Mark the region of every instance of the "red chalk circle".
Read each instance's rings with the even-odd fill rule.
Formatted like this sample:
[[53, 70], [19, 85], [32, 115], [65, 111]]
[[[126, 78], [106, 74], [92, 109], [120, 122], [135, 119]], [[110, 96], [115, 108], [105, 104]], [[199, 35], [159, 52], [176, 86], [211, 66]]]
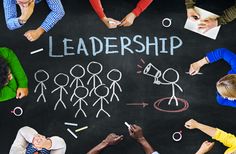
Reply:
[[154, 103], [154, 108], [160, 111], [164, 112], [175, 113], [182, 112], [188, 109], [189, 105], [188, 101], [184, 100], [185, 99], [177, 98], [177, 99], [180, 105], [181, 103], [185, 106], [181, 108], [176, 110], [171, 110], [163, 109], [160, 107], [161, 103], [165, 100], [168, 100], [172, 98], [170, 97], [165, 97], [167, 98], [163, 98], [158, 100]]

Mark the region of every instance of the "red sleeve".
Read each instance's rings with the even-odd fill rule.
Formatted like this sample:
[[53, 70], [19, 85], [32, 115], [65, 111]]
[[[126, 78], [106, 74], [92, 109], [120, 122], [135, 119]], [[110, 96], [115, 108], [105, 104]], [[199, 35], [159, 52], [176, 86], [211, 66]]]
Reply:
[[137, 16], [138, 16], [151, 4], [153, 0], [140, 0], [137, 5], [136, 7], [132, 12]]
[[101, 18], [105, 17], [105, 13], [104, 13], [102, 5], [100, 0], [90, 0], [90, 2], [95, 12], [96, 12], [100, 19], [103, 19]]

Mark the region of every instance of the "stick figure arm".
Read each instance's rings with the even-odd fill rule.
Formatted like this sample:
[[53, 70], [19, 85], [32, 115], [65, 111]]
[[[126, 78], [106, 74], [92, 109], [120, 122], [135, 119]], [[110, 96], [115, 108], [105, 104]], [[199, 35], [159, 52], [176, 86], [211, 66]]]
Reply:
[[99, 98], [93, 105], [94, 107], [97, 103], [97, 102], [101, 100], [101, 98]]
[[53, 93], [59, 89], [61, 87], [59, 87], [55, 89], [50, 93]]
[[34, 92], [35, 94], [37, 90], [40, 84], [40, 83], [35, 87]]
[[122, 91], [121, 86], [117, 83], [116, 84], [119, 89], [121, 93]]
[[175, 84], [176, 88], [177, 86], [182, 93], [183, 91], [183, 89], [177, 84]]
[[45, 85], [45, 84], [42, 83], [42, 87], [46, 90], [47, 89]]
[[105, 97], [104, 99], [107, 104], [109, 104], [109, 102]]
[[67, 94], [69, 93], [67, 91], [63, 86], [62, 90]]
[[91, 76], [87, 82], [87, 85], [89, 85], [91, 80], [92, 80], [93, 76]]
[[95, 76], [98, 80], [100, 83], [101, 85], [102, 83], [101, 79], [97, 76]]
[[82, 100], [86, 105], [87, 107], [88, 105], [88, 103], [84, 100], [82, 98]]

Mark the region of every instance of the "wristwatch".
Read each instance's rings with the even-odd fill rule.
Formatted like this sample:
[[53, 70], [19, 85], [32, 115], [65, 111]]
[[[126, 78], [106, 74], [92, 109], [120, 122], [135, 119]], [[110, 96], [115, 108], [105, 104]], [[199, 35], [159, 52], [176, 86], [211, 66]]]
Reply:
[[24, 25], [26, 22], [26, 20], [21, 20], [23, 19], [18, 18], [18, 21], [20, 25]]

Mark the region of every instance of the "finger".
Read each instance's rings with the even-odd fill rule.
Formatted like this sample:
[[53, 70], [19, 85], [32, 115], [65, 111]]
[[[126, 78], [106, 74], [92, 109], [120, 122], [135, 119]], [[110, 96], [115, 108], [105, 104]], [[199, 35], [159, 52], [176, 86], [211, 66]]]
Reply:
[[19, 99], [21, 95], [21, 93], [19, 92], [17, 92], [16, 97], [16, 99]]
[[127, 22], [125, 19], [124, 21], [122, 20], [120, 25], [118, 26], [124, 26]]

